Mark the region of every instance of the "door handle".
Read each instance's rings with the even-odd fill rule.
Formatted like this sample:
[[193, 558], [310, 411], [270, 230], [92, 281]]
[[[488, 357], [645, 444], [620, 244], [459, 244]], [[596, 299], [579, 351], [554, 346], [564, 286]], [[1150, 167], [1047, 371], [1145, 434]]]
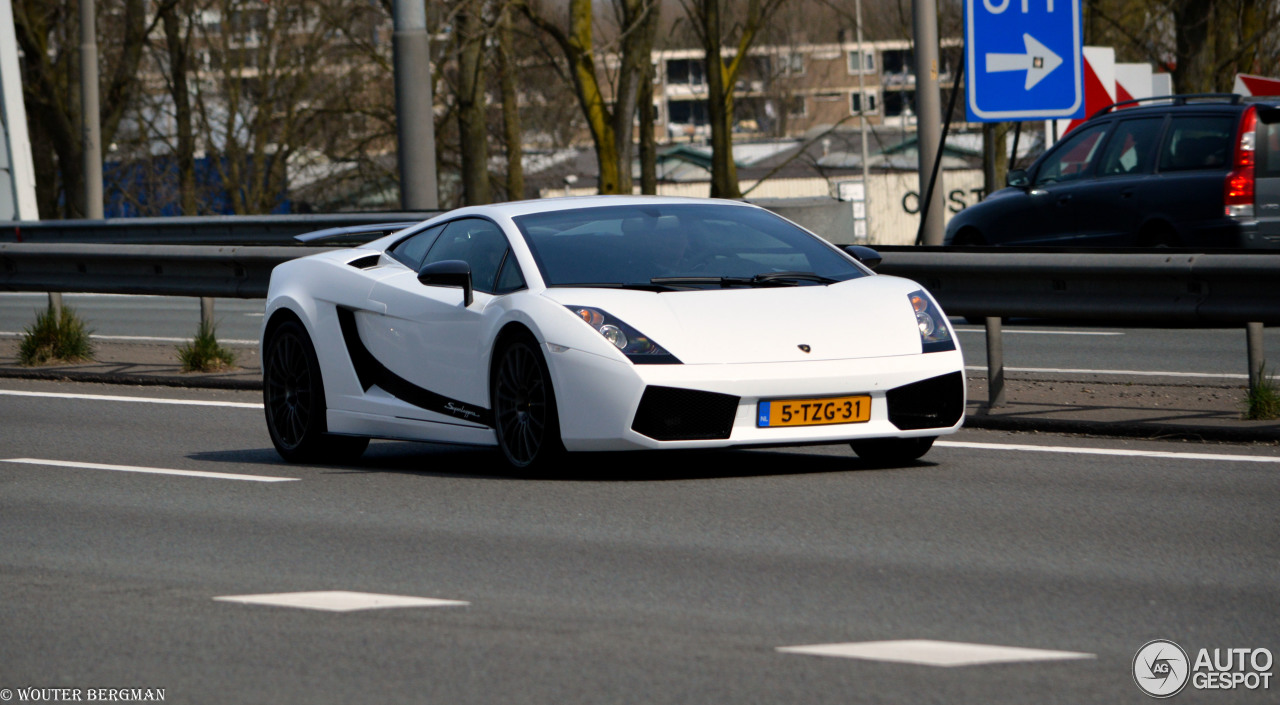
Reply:
[[1128, 199], [1133, 197], [1133, 191], [1121, 191], [1120, 195], [1122, 199]]

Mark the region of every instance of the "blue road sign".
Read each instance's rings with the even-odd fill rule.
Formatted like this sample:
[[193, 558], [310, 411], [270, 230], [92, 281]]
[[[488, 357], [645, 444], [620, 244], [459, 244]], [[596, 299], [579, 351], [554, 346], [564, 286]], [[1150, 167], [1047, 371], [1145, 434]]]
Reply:
[[1085, 109], [1082, 51], [1081, 0], [965, 0], [966, 88], [966, 112], [969, 121], [1000, 121], [1082, 117]]

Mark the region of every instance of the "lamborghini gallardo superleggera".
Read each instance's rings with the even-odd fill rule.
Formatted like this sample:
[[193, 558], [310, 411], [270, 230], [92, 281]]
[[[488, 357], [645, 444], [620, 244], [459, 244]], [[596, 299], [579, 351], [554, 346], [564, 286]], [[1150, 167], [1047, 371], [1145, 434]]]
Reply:
[[962, 357], [949, 321], [930, 294], [913, 281], [873, 273], [880, 257], [870, 248], [841, 248], [766, 210], [740, 202], [652, 197], [587, 197], [538, 200], [459, 209], [401, 229], [366, 244], [288, 261], [272, 273], [261, 341], [266, 421], [274, 446], [290, 462], [351, 459], [374, 437], [498, 447], [508, 463], [519, 468], [549, 464], [566, 452], [739, 447], [849, 443], [859, 456], [877, 462], [908, 462], [926, 454], [936, 437], [960, 429], [966, 399]]

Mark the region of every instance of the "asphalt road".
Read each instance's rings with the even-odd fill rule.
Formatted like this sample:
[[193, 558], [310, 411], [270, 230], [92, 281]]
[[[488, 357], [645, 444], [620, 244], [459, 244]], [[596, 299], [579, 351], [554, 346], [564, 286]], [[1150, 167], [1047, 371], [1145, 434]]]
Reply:
[[[1149, 702], [1130, 675], [1136, 650], [1154, 638], [1172, 639], [1186, 650], [1265, 647], [1280, 653], [1280, 452], [1274, 447], [1193, 444], [963, 431], [908, 468], [867, 468], [845, 447], [664, 456], [587, 456], [556, 474], [525, 478], [503, 475], [493, 453], [418, 444], [374, 443], [363, 461], [348, 467], [283, 465], [270, 447], [254, 393], [116, 388], [5, 379], [0, 393], [0, 688], [165, 688], [167, 702], [214, 703], [1022, 703]], [[950, 667], [786, 653], [780, 646], [918, 640], [1069, 652], [1077, 658]], [[235, 596], [334, 590], [462, 601], [466, 604], [334, 612], [217, 600]], [[1194, 692], [1189, 685], [1176, 702], [1277, 702], [1275, 683], [1270, 691]], [[103, 395], [215, 402], [202, 406], [102, 399]], [[109, 465], [109, 469], [60, 465], [67, 462]], [[159, 469], [213, 474], [160, 474]]]
[[[1005, 363], [1010, 372], [1055, 377], [1078, 375], [1080, 370], [1101, 371], [1108, 379], [1137, 378], [1131, 372], [1176, 373], [1169, 379], [1200, 383], [1244, 384], [1247, 379], [1246, 345], [1244, 328], [1120, 327], [1106, 324], [1015, 321], [1005, 326]], [[102, 295], [66, 295], [64, 300], [81, 314], [90, 329], [99, 336], [161, 338], [171, 342], [194, 335], [199, 319], [199, 300], [180, 297], [133, 297]], [[215, 312], [220, 340], [255, 343], [261, 331], [263, 300], [216, 299]], [[44, 294], [0, 293], [0, 334], [17, 334], [30, 325], [47, 300]], [[984, 371], [986, 363], [985, 334], [982, 327], [955, 321], [967, 365]], [[1264, 348], [1280, 358], [1280, 328], [1268, 328], [1264, 334]]]

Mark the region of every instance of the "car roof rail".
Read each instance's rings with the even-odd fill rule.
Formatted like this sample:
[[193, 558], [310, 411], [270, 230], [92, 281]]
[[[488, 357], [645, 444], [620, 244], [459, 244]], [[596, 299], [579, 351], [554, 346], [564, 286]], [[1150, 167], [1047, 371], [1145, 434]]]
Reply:
[[1105, 107], [1095, 112], [1090, 119], [1127, 107], [1132, 107], [1144, 104], [1163, 102], [1172, 105], [1184, 105], [1190, 102], [1219, 102], [1232, 105], [1240, 104], [1243, 100], [1243, 95], [1229, 93], [1201, 93], [1197, 94], [1191, 94], [1156, 96], [1121, 101]]

